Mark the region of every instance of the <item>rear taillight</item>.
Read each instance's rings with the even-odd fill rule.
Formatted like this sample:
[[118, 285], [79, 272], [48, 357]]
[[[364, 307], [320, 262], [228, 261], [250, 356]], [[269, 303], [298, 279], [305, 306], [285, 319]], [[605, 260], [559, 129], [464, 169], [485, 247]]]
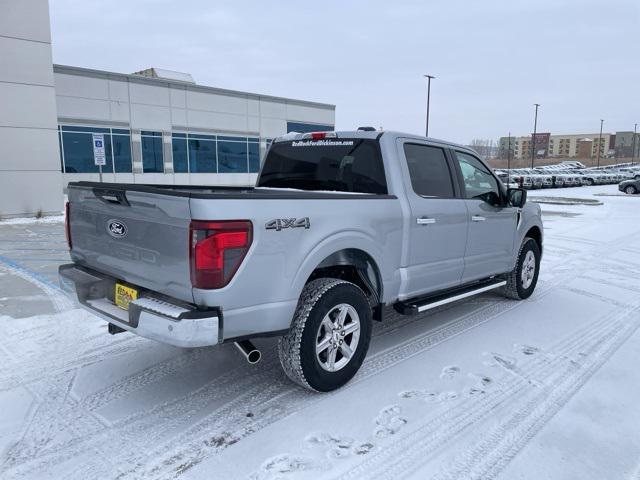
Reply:
[[67, 201], [65, 204], [65, 230], [66, 238], [69, 250], [73, 249], [72, 248], [72, 242], [70, 226], [70, 203]]
[[192, 221], [190, 227], [190, 248], [191, 280], [194, 288], [211, 289], [222, 288], [228, 284], [240, 266], [249, 249], [252, 242], [252, 225], [250, 221], [244, 220], [240, 221]]

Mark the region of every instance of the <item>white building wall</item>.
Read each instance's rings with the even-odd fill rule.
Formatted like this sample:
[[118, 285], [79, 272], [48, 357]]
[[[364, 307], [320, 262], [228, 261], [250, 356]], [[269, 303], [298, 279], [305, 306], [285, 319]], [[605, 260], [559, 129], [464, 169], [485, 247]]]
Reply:
[[[287, 133], [287, 121], [329, 125], [335, 125], [335, 106], [239, 92], [233, 92], [191, 84], [62, 66], [54, 66], [54, 73], [59, 124], [80, 125], [131, 129], [133, 172], [128, 174], [118, 173], [104, 176], [104, 181], [143, 183], [205, 184], [228, 185], [253, 185], [258, 174], [173, 173], [171, 154], [171, 131], [207, 134], [236, 135], [269, 139]], [[143, 173], [140, 152], [140, 131], [163, 131], [165, 174]], [[97, 180], [98, 174], [64, 174], [64, 181]]]
[[57, 123], [51, 52], [49, 17], [49, 8], [47, 0], [3, 0], [0, 4], [0, 217], [32, 215], [41, 212], [45, 214], [60, 213], [63, 207], [62, 180], [57, 135]]

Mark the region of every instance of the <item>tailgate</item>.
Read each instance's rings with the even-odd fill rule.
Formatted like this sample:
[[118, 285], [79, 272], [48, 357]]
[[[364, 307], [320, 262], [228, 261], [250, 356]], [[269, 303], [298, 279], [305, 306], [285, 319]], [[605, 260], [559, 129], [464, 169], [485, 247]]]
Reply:
[[184, 196], [136, 191], [127, 191], [126, 187], [112, 184], [102, 186], [70, 185], [68, 190], [70, 227], [72, 243], [72, 259], [81, 264], [133, 284], [189, 302], [193, 301], [190, 275], [189, 250], [190, 200], [188, 195]]

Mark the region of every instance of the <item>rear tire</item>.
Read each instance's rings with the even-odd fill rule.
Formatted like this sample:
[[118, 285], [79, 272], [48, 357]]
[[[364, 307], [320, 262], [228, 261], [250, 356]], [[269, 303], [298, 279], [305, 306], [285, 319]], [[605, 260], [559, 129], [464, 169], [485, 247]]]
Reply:
[[278, 350], [280, 361], [286, 375], [294, 382], [310, 390], [325, 392], [339, 388], [348, 382], [356, 373], [364, 361], [370, 342], [372, 326], [372, 313], [367, 298], [362, 290], [354, 284], [343, 280], [328, 278], [321, 278], [310, 282], [305, 286], [298, 303], [289, 332], [278, 340]]
[[624, 190], [626, 194], [632, 194], [632, 195], [637, 193], [637, 189], [632, 185], [628, 185]]
[[520, 249], [514, 270], [506, 276], [507, 284], [502, 291], [503, 295], [509, 298], [519, 300], [523, 300], [530, 297], [535, 289], [537, 283], [540, 263], [540, 249], [536, 241], [530, 237], [525, 237]]

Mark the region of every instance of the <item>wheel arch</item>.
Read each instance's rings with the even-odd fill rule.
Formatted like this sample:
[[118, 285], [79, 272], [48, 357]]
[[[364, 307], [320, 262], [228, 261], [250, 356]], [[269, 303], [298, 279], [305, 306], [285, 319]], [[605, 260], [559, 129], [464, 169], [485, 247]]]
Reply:
[[336, 278], [348, 281], [358, 286], [365, 294], [372, 309], [374, 319], [382, 320], [382, 302], [384, 287], [382, 274], [379, 263], [371, 253], [359, 247], [347, 246], [349, 247], [340, 248], [330, 253], [326, 252], [322, 255], [315, 258], [301, 279], [300, 290], [311, 281], [320, 278]]
[[[313, 271], [307, 280], [307, 283], [322, 273], [333, 273], [340, 274], [340, 270], [347, 272], [351, 269], [359, 276], [349, 280], [363, 288], [366, 294], [374, 296], [377, 304], [382, 297], [383, 291], [383, 285], [380, 270], [376, 262], [372, 256], [365, 251], [358, 248], [345, 248], [332, 253], [320, 262]], [[340, 276], [338, 278], [344, 278]]]
[[530, 228], [526, 231], [525, 237], [528, 237], [534, 239], [538, 245], [539, 249], [540, 249], [540, 253], [542, 253], [543, 247], [542, 236], [542, 232], [540, 228], [536, 225], [535, 225]]

